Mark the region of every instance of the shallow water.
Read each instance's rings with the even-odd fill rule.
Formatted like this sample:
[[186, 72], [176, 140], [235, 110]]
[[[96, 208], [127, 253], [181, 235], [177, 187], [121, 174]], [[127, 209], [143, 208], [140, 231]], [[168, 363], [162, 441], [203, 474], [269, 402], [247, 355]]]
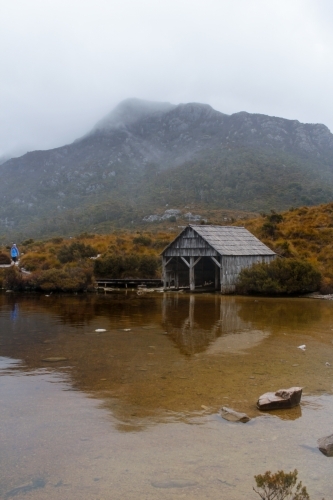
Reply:
[[[279, 470], [289, 471], [296, 468], [312, 499], [331, 498], [331, 471], [333, 460], [322, 455], [317, 448], [317, 438], [332, 434], [333, 396], [333, 302], [307, 299], [259, 299], [213, 295], [161, 294], [149, 293], [139, 296], [133, 291], [105, 295], [59, 296], [0, 294], [0, 373], [1, 435], [0, 460], [1, 473], [0, 496], [6, 499], [167, 499], [171, 498], [212, 499], [230, 499], [259, 498], [252, 490], [255, 474]], [[301, 406], [291, 410], [262, 413], [256, 409], [256, 401], [261, 393], [291, 386], [304, 386]], [[253, 419], [247, 424], [225, 422], [218, 413], [222, 405], [247, 413]], [[297, 347], [306, 343], [305, 353]]]

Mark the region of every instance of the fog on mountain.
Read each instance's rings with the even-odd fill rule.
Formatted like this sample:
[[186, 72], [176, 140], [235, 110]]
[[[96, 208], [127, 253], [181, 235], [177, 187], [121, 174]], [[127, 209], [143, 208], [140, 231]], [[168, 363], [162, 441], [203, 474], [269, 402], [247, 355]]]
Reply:
[[186, 211], [191, 204], [202, 209], [240, 209], [256, 212], [274, 209], [286, 209], [292, 206], [313, 205], [330, 201], [333, 184], [333, 136], [326, 126], [318, 124], [303, 124], [298, 121], [243, 112], [227, 115], [217, 111], [208, 105], [198, 103], [174, 104], [128, 99], [119, 104], [113, 111], [95, 125], [90, 132], [68, 145], [47, 151], [35, 151], [7, 161], [0, 166], [2, 182], [0, 186], [0, 235], [14, 234], [40, 237], [61, 233], [65, 235], [86, 230], [107, 231], [115, 227], [141, 227], [150, 214], [163, 213], [166, 207]]

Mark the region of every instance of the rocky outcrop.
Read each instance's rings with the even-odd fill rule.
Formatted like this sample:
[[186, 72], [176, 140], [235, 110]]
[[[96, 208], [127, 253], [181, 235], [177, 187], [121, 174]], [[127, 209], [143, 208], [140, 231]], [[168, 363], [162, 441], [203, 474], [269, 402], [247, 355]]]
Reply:
[[302, 387], [292, 387], [288, 389], [281, 389], [274, 393], [272, 392], [268, 392], [260, 396], [257, 404], [257, 408], [261, 410], [265, 410], [286, 409], [292, 408], [300, 404], [302, 392]]
[[227, 407], [222, 407], [221, 410], [221, 415], [223, 419], [233, 422], [240, 422], [245, 423], [249, 421], [250, 419], [247, 414], [238, 412]]
[[321, 452], [325, 455], [329, 457], [332, 457], [333, 455], [333, 433], [332, 435], [318, 439], [318, 447]]

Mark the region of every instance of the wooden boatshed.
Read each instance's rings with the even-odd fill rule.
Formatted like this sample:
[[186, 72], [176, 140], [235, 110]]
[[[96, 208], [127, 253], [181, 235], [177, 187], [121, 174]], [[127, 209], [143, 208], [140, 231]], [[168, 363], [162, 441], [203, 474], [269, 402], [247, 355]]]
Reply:
[[209, 286], [224, 293], [234, 293], [237, 279], [240, 272], [243, 268], [251, 267], [254, 263], [263, 262], [268, 263], [276, 258], [276, 254], [246, 229], [242, 227], [206, 225], [189, 225], [162, 251], [162, 268], [164, 289], [172, 286], [176, 288], [183, 287], [189, 287], [192, 292], [196, 287]]

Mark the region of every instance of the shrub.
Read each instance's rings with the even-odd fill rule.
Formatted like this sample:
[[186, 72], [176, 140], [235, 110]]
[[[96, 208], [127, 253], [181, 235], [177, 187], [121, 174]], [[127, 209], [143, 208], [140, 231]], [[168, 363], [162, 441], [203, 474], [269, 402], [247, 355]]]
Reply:
[[0, 255], [0, 265], [7, 265], [11, 263], [11, 261], [10, 257], [6, 254], [1, 252]]
[[280, 255], [286, 257], [290, 257], [292, 256], [292, 252], [290, 247], [290, 243], [288, 241], [285, 241], [278, 243], [275, 248], [275, 252]]
[[52, 237], [50, 241], [55, 244], [59, 244], [63, 242], [63, 237]]
[[322, 280], [319, 291], [322, 295], [326, 295], [331, 294], [333, 293], [333, 282], [332, 278], [328, 277], [324, 277]]
[[159, 267], [160, 259], [154, 256], [138, 255], [108, 255], [106, 256], [95, 260], [94, 267], [94, 271], [96, 275], [101, 277], [118, 278], [132, 277], [133, 278], [148, 278], [155, 277]]
[[161, 239], [163, 240], [158, 240], [153, 243], [152, 246], [154, 248], [158, 249], [162, 249], [169, 245], [169, 244], [171, 240]]
[[98, 252], [91, 245], [87, 245], [83, 243], [79, 242], [74, 242], [69, 245], [63, 245], [60, 249], [57, 256], [60, 262], [63, 263], [78, 261], [78, 260], [91, 257], [96, 256]]
[[265, 215], [266, 221], [262, 226], [262, 232], [264, 236], [273, 237], [274, 237], [276, 233], [277, 225], [283, 221], [283, 217], [282, 215], [277, 213], [273, 210], [271, 210], [271, 214], [269, 215]]
[[0, 269], [0, 288], [3, 288], [4, 286], [4, 279], [5, 269]]
[[80, 234], [77, 238], [80, 239], [93, 239], [95, 238], [95, 234], [91, 234], [87, 232], [84, 232]]
[[23, 246], [27, 246], [32, 244], [34, 243], [34, 239], [31, 238], [23, 241], [22, 241], [21, 245]]
[[35, 271], [45, 264], [46, 260], [47, 260], [47, 256], [45, 253], [39, 252], [29, 252], [22, 257], [20, 261], [21, 266], [25, 268], [26, 270], [31, 271]]
[[147, 236], [141, 235], [133, 238], [133, 243], [136, 244], [146, 246], [150, 246], [152, 242], [151, 238]]
[[3, 277], [3, 286], [5, 289], [12, 290], [23, 290], [25, 286], [24, 280], [22, 274], [17, 268], [16, 266], [12, 266], [11, 268], [5, 269]]
[[88, 290], [93, 288], [93, 276], [91, 268], [73, 267], [68, 267], [60, 269], [51, 269], [37, 273], [29, 277], [27, 284], [31, 287], [45, 291], [77, 292]]
[[276, 225], [270, 222], [265, 222], [262, 226], [262, 232], [264, 236], [273, 237], [275, 234], [276, 229]]
[[146, 277], [148, 278], [156, 276], [158, 270], [160, 265], [160, 259], [156, 257], [152, 256], [145, 256], [145, 255], [140, 257], [139, 266], [138, 270], [140, 275], [140, 277]]
[[260, 491], [254, 488], [252, 489], [259, 495], [262, 500], [283, 500], [289, 496], [292, 500], [311, 500], [307, 492], [306, 487], [302, 487], [302, 482], [299, 482], [296, 486], [298, 472], [296, 468], [293, 472], [287, 473], [283, 471], [279, 471], [276, 473], [271, 473], [270, 471], [266, 471], [264, 475], [259, 475], [255, 476], [256, 485], [260, 490]]
[[286, 294], [306, 293], [318, 290], [321, 282], [321, 275], [310, 263], [294, 259], [276, 259], [269, 264], [262, 263], [256, 264], [249, 268], [243, 269], [240, 274], [237, 285], [237, 291], [241, 293], [253, 293], [273, 295]]

